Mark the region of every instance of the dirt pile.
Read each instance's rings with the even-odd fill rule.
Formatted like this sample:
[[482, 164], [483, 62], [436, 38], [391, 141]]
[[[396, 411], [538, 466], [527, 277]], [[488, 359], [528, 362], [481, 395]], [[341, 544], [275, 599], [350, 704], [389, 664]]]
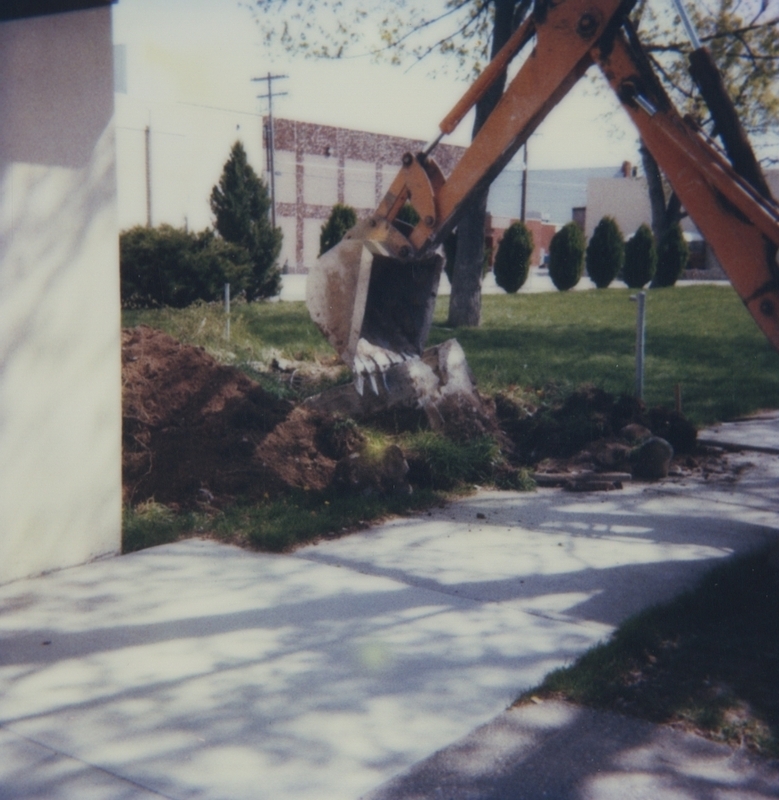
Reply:
[[513, 458], [519, 463], [533, 465], [541, 478], [547, 474], [588, 473], [619, 473], [645, 480], [655, 480], [667, 475], [707, 469], [721, 454], [709, 452], [697, 446], [697, 430], [682, 414], [662, 407], [648, 408], [639, 399], [626, 395], [618, 397], [594, 387], [584, 387], [568, 395], [562, 402], [537, 409], [530, 413], [503, 394], [495, 397], [497, 413], [502, 428], [513, 444]]
[[[396, 380], [389, 373], [382, 391], [357, 393], [353, 385], [337, 386], [298, 406], [273, 396], [236, 369], [220, 365], [201, 348], [184, 345], [160, 331], [142, 326], [123, 332], [123, 482], [125, 503], [136, 503], [149, 499], [177, 507], [223, 506], [237, 499], [260, 500], [296, 489], [319, 491], [332, 487], [342, 491], [375, 492], [410, 491], [408, 481], [433, 485], [419, 480], [413, 454], [403, 454], [397, 446], [384, 460], [369, 457], [364, 448], [365, 440], [350, 416], [396, 432], [426, 427], [465, 447], [489, 440], [502, 454], [499, 462], [514, 475], [520, 466], [534, 466], [537, 473], [613, 473], [639, 474], [633, 461], [637, 450], [652, 434], [670, 442], [676, 455], [676, 470], [704, 468], [692, 456], [696, 446], [694, 427], [680, 415], [663, 409], [648, 409], [631, 397], [616, 397], [593, 387], [577, 391], [561, 402], [530, 412], [505, 396], [483, 397], [474, 388], [460, 346], [450, 342], [425, 352], [427, 359], [404, 366]], [[432, 470], [431, 454], [426, 454], [423, 466]], [[334, 413], [345, 405], [355, 413]], [[463, 455], [454, 449], [444, 460]], [[448, 461], [435, 469], [450, 470]], [[419, 383], [431, 384], [420, 394]]]
[[294, 488], [322, 489], [331, 482], [337, 460], [349, 451], [350, 440], [339, 435], [334, 417], [293, 408], [291, 403], [275, 398], [236, 369], [220, 365], [202, 349], [184, 345], [160, 331], [143, 326], [122, 332], [123, 388], [123, 482], [125, 502], [136, 503], [152, 497], [159, 502], [189, 507], [199, 504], [219, 505], [239, 497], [258, 499]]

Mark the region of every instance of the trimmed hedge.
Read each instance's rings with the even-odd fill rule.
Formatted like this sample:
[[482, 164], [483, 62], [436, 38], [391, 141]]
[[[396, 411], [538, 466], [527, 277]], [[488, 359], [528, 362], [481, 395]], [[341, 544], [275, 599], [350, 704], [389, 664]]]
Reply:
[[606, 288], [616, 277], [623, 267], [625, 255], [625, 245], [623, 236], [616, 221], [611, 217], [605, 216], [598, 223], [587, 246], [586, 255], [586, 272], [597, 288]]
[[684, 238], [680, 225], [678, 223], [669, 227], [661, 238], [658, 247], [658, 253], [657, 268], [652, 285], [654, 287], [672, 287], [685, 271], [689, 258], [689, 248]]
[[549, 256], [549, 274], [556, 288], [561, 291], [565, 291], [574, 287], [582, 277], [585, 248], [585, 239], [580, 227], [575, 222], [569, 222], [555, 234], [550, 243]]
[[651, 230], [646, 224], [642, 224], [625, 246], [625, 261], [623, 275], [625, 283], [631, 288], [641, 288], [651, 281], [655, 274], [657, 266], [657, 252], [654, 237]]
[[196, 233], [166, 225], [155, 228], [136, 226], [120, 234], [120, 281], [121, 303], [123, 308], [153, 308], [165, 306], [183, 308], [197, 301], [214, 301], [223, 296], [224, 284], [230, 282], [233, 296], [246, 291], [252, 279], [253, 266], [250, 254], [245, 248], [227, 242], [216, 236], [211, 229]]
[[508, 293], [516, 293], [526, 281], [529, 273], [530, 261], [534, 248], [533, 235], [523, 222], [519, 221], [511, 224], [505, 232], [499, 243], [493, 267], [496, 283]]

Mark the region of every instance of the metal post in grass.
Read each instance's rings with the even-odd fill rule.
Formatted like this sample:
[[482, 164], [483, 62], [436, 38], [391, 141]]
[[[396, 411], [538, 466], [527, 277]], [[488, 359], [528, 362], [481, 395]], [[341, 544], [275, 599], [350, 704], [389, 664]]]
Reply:
[[646, 292], [642, 291], [635, 295], [631, 295], [629, 300], [637, 302], [636, 339], [636, 357], [635, 362], [636, 366], [635, 379], [635, 394], [637, 398], [643, 400], [644, 388], [644, 367], [645, 345], [645, 330], [646, 326], [645, 317], [645, 310]]
[[231, 334], [230, 327], [230, 283], [224, 283], [224, 299], [226, 320], [225, 329], [225, 337], [228, 342]]

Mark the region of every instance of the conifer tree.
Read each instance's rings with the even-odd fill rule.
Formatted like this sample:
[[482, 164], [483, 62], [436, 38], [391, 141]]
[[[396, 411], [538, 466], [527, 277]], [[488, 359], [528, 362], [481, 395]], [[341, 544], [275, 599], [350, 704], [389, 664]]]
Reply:
[[529, 273], [529, 267], [534, 247], [533, 237], [532, 233], [523, 222], [514, 222], [505, 232], [498, 246], [494, 264], [494, 271], [496, 283], [508, 293], [516, 293], [526, 281]]
[[657, 246], [658, 256], [657, 269], [651, 287], [666, 287], [673, 286], [682, 275], [689, 260], [689, 248], [678, 222], [667, 229]]
[[338, 203], [333, 206], [330, 216], [324, 225], [322, 225], [320, 235], [320, 256], [329, 250], [341, 241], [346, 232], [356, 224], [357, 218], [355, 210], [350, 206]]
[[582, 276], [585, 247], [585, 241], [584, 234], [576, 223], [570, 222], [555, 233], [550, 243], [549, 258], [549, 274], [555, 287], [561, 291], [566, 291], [576, 286]]
[[270, 200], [266, 186], [249, 164], [244, 147], [240, 141], [236, 141], [225, 164], [218, 184], [212, 188], [210, 203], [215, 219], [215, 228], [224, 240], [243, 247], [248, 251], [252, 264], [252, 276], [246, 291], [248, 300], [257, 300], [277, 295], [281, 288], [280, 270], [277, 261], [282, 241], [282, 230], [273, 227], [269, 218]]
[[625, 260], [623, 272], [625, 282], [629, 288], [641, 288], [652, 280], [655, 274], [657, 263], [657, 250], [653, 234], [648, 225], [642, 224], [625, 246]]
[[623, 267], [624, 259], [624, 240], [621, 232], [615, 220], [609, 216], [604, 216], [595, 228], [586, 250], [586, 269], [588, 275], [598, 288], [606, 288], [612, 282]]

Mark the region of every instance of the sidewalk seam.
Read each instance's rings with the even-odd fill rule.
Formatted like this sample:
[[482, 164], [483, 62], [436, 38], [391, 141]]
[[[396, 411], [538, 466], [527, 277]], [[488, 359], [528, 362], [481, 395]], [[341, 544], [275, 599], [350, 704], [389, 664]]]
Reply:
[[7, 725], [0, 723], [0, 730], [4, 731], [19, 739], [41, 748], [58, 757], [68, 759], [89, 768], [109, 776], [114, 779], [119, 780], [153, 795], [170, 800], [179, 800], [179, 798], [165, 794], [145, 786], [137, 781], [115, 773], [108, 769], [99, 765], [94, 764], [74, 755], [59, 750], [45, 743], [39, 741], [31, 737], [20, 733]]

